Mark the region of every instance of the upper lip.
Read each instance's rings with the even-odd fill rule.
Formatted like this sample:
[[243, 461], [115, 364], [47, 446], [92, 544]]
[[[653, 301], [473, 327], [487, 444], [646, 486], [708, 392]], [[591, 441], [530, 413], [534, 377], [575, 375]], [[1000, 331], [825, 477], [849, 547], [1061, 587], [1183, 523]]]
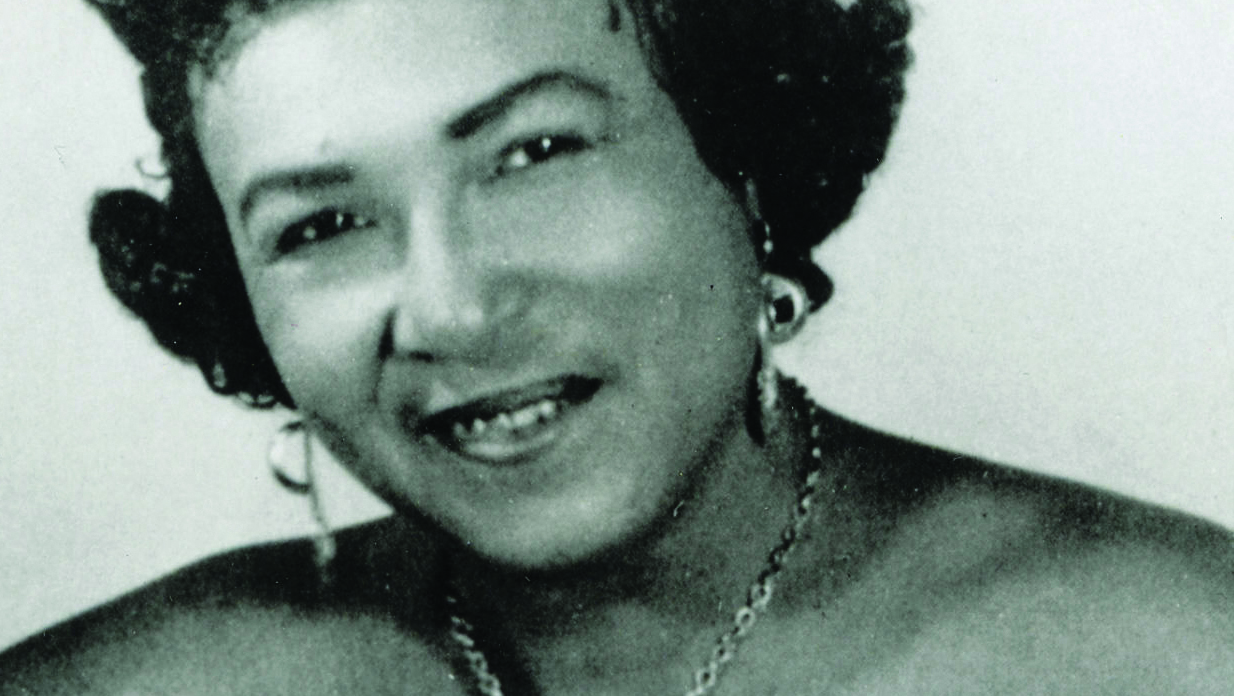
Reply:
[[599, 389], [601, 382], [598, 378], [577, 374], [564, 374], [549, 378], [529, 381], [513, 387], [483, 391], [460, 398], [454, 398], [443, 404], [429, 404], [414, 417], [404, 421], [414, 423], [413, 430], [419, 437], [445, 431], [458, 421], [469, 425], [475, 419], [488, 420], [504, 412], [508, 412], [547, 399], [578, 403], [585, 400]]

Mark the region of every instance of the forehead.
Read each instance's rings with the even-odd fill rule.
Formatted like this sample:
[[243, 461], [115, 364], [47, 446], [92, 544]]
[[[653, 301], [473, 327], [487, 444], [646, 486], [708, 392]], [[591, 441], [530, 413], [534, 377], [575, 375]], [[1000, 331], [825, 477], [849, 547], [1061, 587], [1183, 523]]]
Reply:
[[428, 130], [508, 84], [539, 71], [557, 68], [633, 85], [647, 81], [647, 70], [630, 26], [615, 34], [612, 28], [613, 7], [608, 0], [327, 0], [286, 3], [256, 21], [237, 24], [240, 38], [228, 41], [224, 59], [210, 72], [193, 75], [194, 119], [203, 150], [228, 151], [228, 160], [250, 156], [275, 160], [306, 147], [321, 147], [341, 135], [337, 130], [351, 123], [356, 136], [381, 138], [383, 129]]
[[[554, 24], [572, 23], [586, 30], [597, 30], [601, 25], [592, 21], [603, 11], [610, 31], [618, 28], [623, 0], [232, 0], [224, 6], [221, 19], [225, 26], [225, 32], [216, 43], [208, 44], [209, 66], [227, 62], [266, 30], [276, 27], [286, 28], [301, 23], [313, 24], [313, 16], [338, 18], [344, 16], [393, 19], [397, 16], [414, 18], [427, 30], [437, 29], [446, 31], [435, 35], [438, 40], [447, 40], [459, 31], [476, 37], [485, 25], [491, 30], [499, 30], [512, 19], [523, 18], [531, 25], [538, 25], [545, 39], [555, 30]], [[343, 21], [334, 28], [341, 33], [356, 28]], [[587, 20], [580, 26], [579, 19]]]

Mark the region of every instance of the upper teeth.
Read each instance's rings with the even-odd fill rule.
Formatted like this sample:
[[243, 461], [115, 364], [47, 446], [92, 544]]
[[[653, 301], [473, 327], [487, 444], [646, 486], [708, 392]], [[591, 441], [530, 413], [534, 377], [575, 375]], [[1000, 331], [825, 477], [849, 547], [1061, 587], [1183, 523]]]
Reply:
[[470, 424], [455, 422], [452, 427], [453, 435], [459, 439], [476, 438], [491, 430], [503, 433], [510, 433], [541, 422], [546, 422], [559, 414], [560, 405], [552, 399], [545, 399], [514, 411], [501, 413], [487, 420], [476, 418]]

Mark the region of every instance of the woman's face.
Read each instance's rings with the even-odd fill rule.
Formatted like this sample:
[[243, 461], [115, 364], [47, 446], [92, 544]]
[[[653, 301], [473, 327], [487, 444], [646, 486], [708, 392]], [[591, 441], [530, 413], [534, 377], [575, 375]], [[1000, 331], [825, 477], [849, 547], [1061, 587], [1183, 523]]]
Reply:
[[340, 0], [300, 4], [265, 21], [215, 73], [195, 79], [195, 123], [205, 163], [223, 205], [260, 330], [296, 404], [339, 458], [395, 507], [413, 507], [488, 557], [524, 567], [568, 563], [628, 539], [662, 517], [703, 463], [749, 444], [742, 419], [761, 295], [743, 208], [701, 163], [671, 102], [655, 83], [640, 53], [631, 20], [601, 0]]

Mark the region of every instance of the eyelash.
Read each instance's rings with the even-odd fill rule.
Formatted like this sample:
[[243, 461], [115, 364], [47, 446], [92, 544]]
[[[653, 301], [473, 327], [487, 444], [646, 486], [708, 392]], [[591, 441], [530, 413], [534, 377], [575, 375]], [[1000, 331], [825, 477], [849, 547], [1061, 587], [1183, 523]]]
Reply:
[[371, 227], [374, 223], [370, 218], [356, 214], [333, 209], [326, 209], [317, 212], [285, 228], [278, 238], [275, 250], [281, 255], [292, 253], [304, 246], [325, 241], [352, 230]]
[[591, 143], [585, 138], [575, 134], [559, 134], [553, 135], [545, 134], [516, 143], [503, 150], [495, 174], [499, 176], [504, 176], [547, 161], [555, 157], [575, 154], [591, 148]]
[[[373, 226], [374, 221], [367, 217], [335, 209], [324, 209], [306, 217], [284, 228], [276, 242], [275, 251], [280, 255], [287, 255], [309, 245], [323, 242], [355, 229], [363, 229]], [[556, 157], [572, 155], [589, 149], [592, 145], [586, 138], [573, 134], [540, 135], [517, 143], [502, 150], [495, 174], [499, 177], [509, 175], [546, 162]]]

